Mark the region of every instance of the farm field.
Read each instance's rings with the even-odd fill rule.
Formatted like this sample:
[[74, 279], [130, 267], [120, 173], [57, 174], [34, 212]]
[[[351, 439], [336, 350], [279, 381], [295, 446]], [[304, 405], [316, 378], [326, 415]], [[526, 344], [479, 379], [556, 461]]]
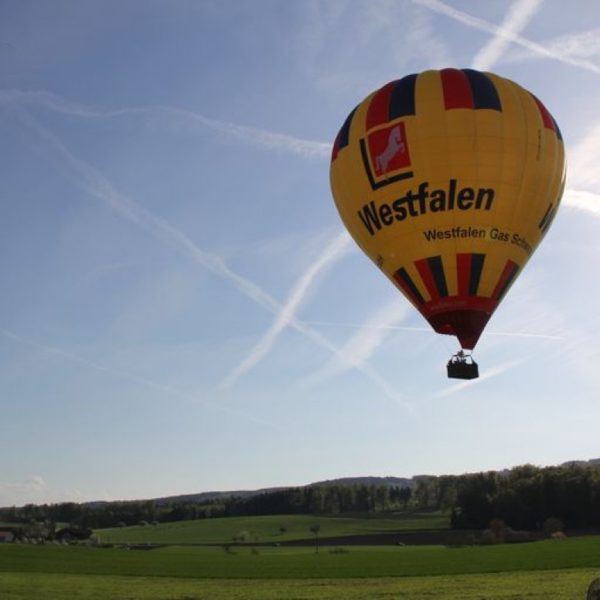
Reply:
[[[15, 600], [62, 600], [66, 597], [83, 600], [180, 600], [361, 599], [389, 599], [416, 600], [434, 596], [450, 600], [533, 600], [540, 599], [572, 600], [583, 597], [591, 579], [600, 576], [600, 535], [516, 544], [452, 547], [430, 545], [410, 546], [387, 545], [373, 546], [357, 545], [321, 546], [316, 554], [311, 526], [320, 525], [319, 537], [340, 538], [379, 534], [448, 531], [449, 517], [440, 513], [402, 514], [398, 515], [326, 517], [295, 515], [210, 519], [100, 530], [95, 532], [101, 541], [118, 544], [114, 547], [98, 547], [12, 544], [0, 545], [0, 597]], [[304, 539], [309, 545], [294, 547], [284, 543]], [[143, 548], [145, 544], [159, 544], [145, 549], [129, 549], [127, 544]], [[244, 544], [232, 545], [232, 538], [243, 539]]]
[[319, 537], [336, 537], [370, 535], [379, 533], [410, 532], [421, 530], [444, 530], [449, 528], [449, 515], [441, 512], [432, 513], [401, 513], [395, 516], [375, 517], [356, 516], [330, 517], [303, 515], [289, 515], [238, 517], [182, 521], [152, 525], [95, 530], [102, 542], [113, 543], [201, 544], [220, 544], [231, 543], [234, 538], [243, 539], [248, 542], [273, 543], [313, 538], [310, 528], [317, 524], [320, 528]]
[[583, 599], [589, 582], [598, 575], [598, 569], [573, 569], [567, 570], [426, 577], [339, 579], [236, 580], [188, 579], [161, 577], [150, 577], [91, 575], [0, 573], [0, 594], [12, 600], [63, 600], [67, 598], [74, 600], [197, 600], [331, 600], [382, 600], [386, 599], [419, 600], [426, 598], [440, 598], [446, 600], [566, 600]]
[[0, 548], [0, 572], [17, 573], [61, 573], [75, 575], [107, 575], [220, 579], [300, 579], [408, 577], [476, 574], [499, 572], [545, 571], [572, 568], [600, 569], [600, 536], [591, 536], [558, 541], [545, 541], [522, 544], [448, 548], [443, 546], [322, 548], [318, 555], [311, 547], [288, 547], [272, 548], [239, 547], [227, 551], [218, 547], [167, 547], [150, 550], [129, 550], [122, 548], [94, 548], [53, 546], [5, 545]]
[[194, 600], [347, 599], [401, 598], [407, 600], [438, 597], [450, 600], [532, 600], [541, 599], [572, 600], [583, 597], [592, 578], [600, 576], [600, 536], [588, 536], [556, 541], [450, 548], [442, 546], [384, 546], [322, 547], [317, 555], [313, 547], [235, 546], [168, 546], [145, 550], [129, 550], [125, 548], [8, 544], [0, 546], [0, 597], [15, 600], [62, 600], [66, 597], [83, 600]]

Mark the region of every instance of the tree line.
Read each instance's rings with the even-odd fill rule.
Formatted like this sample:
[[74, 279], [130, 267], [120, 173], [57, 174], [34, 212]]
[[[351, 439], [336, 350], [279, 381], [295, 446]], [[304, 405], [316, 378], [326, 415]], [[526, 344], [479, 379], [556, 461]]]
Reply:
[[501, 472], [490, 472], [453, 476], [422, 476], [413, 478], [411, 486], [328, 484], [282, 489], [244, 497], [228, 497], [210, 501], [198, 502], [175, 500], [149, 501], [45, 504], [0, 509], [0, 521], [16, 523], [49, 522], [66, 523], [83, 528], [99, 528], [138, 525], [149, 525], [164, 522], [223, 517], [280, 514], [312, 514], [385, 513], [405, 511], [447, 511], [451, 516], [451, 527], [458, 529], [485, 529], [492, 520], [501, 520], [513, 529], [536, 530], [549, 518], [560, 519], [568, 528], [587, 528], [600, 527], [600, 465], [572, 465], [542, 468], [528, 465]]
[[281, 514], [331, 514], [354, 513], [378, 513], [394, 510], [407, 510], [413, 491], [408, 487], [397, 487], [385, 485], [329, 485], [289, 488], [243, 497], [234, 496], [200, 502], [174, 500], [80, 503], [66, 503], [35, 505], [31, 504], [20, 507], [0, 508], [0, 521], [12, 523], [30, 523], [34, 522], [67, 523], [78, 527], [94, 529], [138, 525], [150, 525], [158, 523], [221, 517]]
[[456, 499], [452, 511], [452, 527], [457, 528], [484, 528], [494, 519], [501, 519], [512, 528], [527, 530], [539, 530], [547, 519], [560, 519], [566, 527], [586, 529], [600, 527], [600, 466], [583, 466], [574, 464], [560, 467], [539, 468], [528, 465], [515, 468], [506, 473], [481, 473], [460, 478], [456, 487]]

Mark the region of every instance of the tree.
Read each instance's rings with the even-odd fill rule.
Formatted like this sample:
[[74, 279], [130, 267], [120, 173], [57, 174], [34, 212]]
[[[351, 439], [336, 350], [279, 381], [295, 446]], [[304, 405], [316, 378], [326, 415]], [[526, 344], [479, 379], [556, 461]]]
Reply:
[[389, 490], [389, 486], [385, 485], [376, 486], [375, 493], [376, 500], [379, 505], [381, 512], [385, 512], [386, 507], [390, 497]]
[[320, 526], [318, 523], [310, 527], [310, 531], [315, 535], [315, 552], [318, 553], [319, 551], [319, 540], [318, 536], [320, 531]]
[[409, 502], [411, 499], [412, 495], [412, 491], [410, 487], [405, 487], [400, 489], [399, 498], [403, 505], [403, 509], [406, 510]]
[[489, 530], [492, 532], [495, 542], [502, 543], [505, 541], [507, 530], [505, 523], [502, 519], [496, 518], [489, 523]]
[[551, 538], [553, 534], [564, 531], [564, 526], [563, 522], [559, 519], [555, 517], [549, 517], [544, 521], [543, 526], [543, 530], [544, 534]]

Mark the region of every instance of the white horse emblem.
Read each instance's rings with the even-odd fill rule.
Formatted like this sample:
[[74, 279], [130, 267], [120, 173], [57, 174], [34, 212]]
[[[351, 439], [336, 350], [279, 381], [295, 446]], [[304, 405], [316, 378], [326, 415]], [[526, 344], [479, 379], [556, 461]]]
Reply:
[[403, 153], [406, 151], [405, 144], [402, 138], [402, 133], [399, 125], [390, 130], [387, 146], [384, 151], [376, 157], [376, 168], [381, 173], [386, 173], [390, 162], [399, 152]]

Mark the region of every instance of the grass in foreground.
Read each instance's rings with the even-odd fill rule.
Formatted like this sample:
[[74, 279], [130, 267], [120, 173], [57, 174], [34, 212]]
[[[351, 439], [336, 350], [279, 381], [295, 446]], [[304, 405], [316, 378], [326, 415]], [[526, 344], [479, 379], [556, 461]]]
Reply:
[[318, 555], [310, 548], [235, 548], [233, 555], [220, 548], [202, 547], [169, 547], [153, 550], [139, 551], [120, 549], [8, 545], [0, 547], [0, 571], [16, 573], [48, 573], [114, 575], [130, 576], [223, 579], [303, 579], [404, 577], [438, 575], [464, 575], [468, 574], [600, 567], [600, 536], [523, 544], [482, 547], [447, 548], [439, 546], [405, 547], [355, 547], [343, 552], [333, 553], [323, 547]]
[[245, 534], [246, 541], [267, 543], [312, 538], [310, 528], [316, 524], [320, 525], [320, 535], [324, 537], [332, 537], [430, 529], [449, 529], [449, 515], [437, 512], [435, 513], [406, 513], [393, 516], [361, 516], [353, 517], [347, 516], [331, 517], [304, 515], [286, 515], [219, 518], [165, 523], [154, 526], [150, 525], [95, 530], [103, 542], [118, 543], [159, 543], [163, 544], [228, 543], [241, 534]]
[[330, 580], [186, 580], [169, 578], [90, 575], [0, 573], [0, 597], [15, 600], [63, 600], [67, 598], [74, 600], [207, 600], [328, 600], [333, 599], [356, 600], [400, 599], [405, 600], [422, 600], [426, 598], [442, 598], [446, 600], [571, 600], [585, 597], [585, 592], [591, 580], [599, 574], [596, 568], [545, 572], [501, 573], [453, 576]]

